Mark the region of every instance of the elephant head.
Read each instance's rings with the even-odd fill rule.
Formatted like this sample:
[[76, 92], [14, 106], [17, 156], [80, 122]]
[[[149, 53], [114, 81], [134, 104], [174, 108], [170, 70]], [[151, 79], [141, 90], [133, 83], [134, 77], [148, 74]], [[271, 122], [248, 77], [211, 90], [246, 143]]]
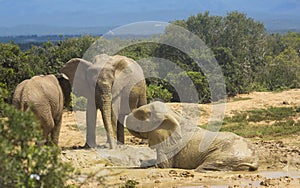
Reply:
[[129, 132], [136, 136], [140, 138], [148, 139], [148, 143], [150, 147], [155, 148], [167, 148], [173, 146], [182, 142], [181, 130], [179, 125], [181, 120], [180, 116], [175, 112], [171, 110], [167, 104], [157, 101], [141, 107], [132, 111], [133, 112], [127, 116], [126, 121], [126, 127], [128, 128]]
[[91, 62], [78, 58], [71, 59], [62, 67], [61, 72], [65, 74], [69, 79], [74, 91], [76, 95], [80, 95], [86, 97], [88, 101], [87, 108], [87, 138], [86, 146], [91, 147], [96, 147], [95, 136], [95, 130], [97, 109], [100, 109], [107, 134], [107, 139], [111, 149], [115, 147], [115, 138], [117, 132], [117, 140], [124, 144], [124, 133], [123, 122], [126, 114], [130, 114], [131, 110], [146, 104], [146, 86], [142, 70], [138, 64], [133, 60], [124, 56], [114, 55], [116, 56], [110, 56], [105, 54], [101, 54], [94, 57], [95, 58]]
[[88, 78], [88, 68], [92, 66], [92, 63], [87, 61], [83, 59], [78, 58], [74, 58], [70, 60], [61, 68], [61, 73], [67, 77], [69, 81], [71, 87], [71, 89], [73, 85], [73, 91], [76, 95], [83, 96], [87, 98], [90, 94], [90, 89], [89, 84], [88, 86], [90, 80]]

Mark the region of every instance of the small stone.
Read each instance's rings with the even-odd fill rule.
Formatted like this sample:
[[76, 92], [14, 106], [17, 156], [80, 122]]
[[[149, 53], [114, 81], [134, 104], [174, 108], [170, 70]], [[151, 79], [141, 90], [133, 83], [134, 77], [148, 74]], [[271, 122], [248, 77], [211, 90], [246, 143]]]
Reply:
[[120, 176], [119, 180], [120, 179], [122, 181], [126, 181], [128, 177], [125, 175], [124, 176]]
[[289, 105], [289, 102], [287, 101], [283, 101], [282, 104], [287, 105]]
[[173, 170], [170, 170], [169, 173], [169, 175], [176, 176], [178, 174], [177, 171]]
[[183, 171], [185, 172], [180, 173], [180, 177], [186, 177], [186, 178], [190, 177], [194, 177], [194, 174], [193, 174], [188, 171]]
[[161, 183], [161, 181], [159, 180], [155, 180], [154, 183]]

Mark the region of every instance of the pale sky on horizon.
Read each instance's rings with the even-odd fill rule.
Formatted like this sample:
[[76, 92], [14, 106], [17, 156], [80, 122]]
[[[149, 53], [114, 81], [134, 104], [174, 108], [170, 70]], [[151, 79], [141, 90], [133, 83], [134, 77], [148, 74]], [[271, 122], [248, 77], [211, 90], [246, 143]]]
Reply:
[[9, 27], [19, 25], [37, 25], [72, 26], [111, 26], [125, 24], [140, 21], [170, 21], [178, 19], [185, 19], [191, 15], [208, 10], [212, 15], [223, 15], [230, 11], [236, 10], [243, 12], [252, 17], [262, 18], [283, 17], [291, 19], [300, 17], [300, 0], [253, 0], [249, 1], [243, 0], [157, 0], [121, 0], [117, 1], [105, 0], [0, 0], [0, 27]]

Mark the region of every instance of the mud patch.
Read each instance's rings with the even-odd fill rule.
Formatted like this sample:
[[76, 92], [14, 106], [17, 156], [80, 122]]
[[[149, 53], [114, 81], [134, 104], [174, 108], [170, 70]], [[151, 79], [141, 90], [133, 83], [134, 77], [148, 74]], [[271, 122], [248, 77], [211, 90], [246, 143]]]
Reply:
[[75, 149], [71, 150], [69, 149], [62, 151], [62, 158], [64, 161], [68, 161], [72, 162], [74, 166], [86, 168], [90, 165], [92, 167], [96, 165], [99, 167], [112, 166], [116, 166], [129, 168], [132, 167], [146, 167], [155, 165], [156, 159], [156, 154], [155, 150], [148, 148], [150, 147], [134, 146], [124, 145], [120, 145], [114, 150], [104, 148], [88, 149]]

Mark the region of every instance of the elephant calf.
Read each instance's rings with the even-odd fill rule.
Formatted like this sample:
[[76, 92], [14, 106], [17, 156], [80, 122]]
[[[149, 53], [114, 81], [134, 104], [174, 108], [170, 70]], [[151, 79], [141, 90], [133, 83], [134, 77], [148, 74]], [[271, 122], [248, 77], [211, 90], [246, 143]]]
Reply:
[[17, 109], [21, 110], [25, 110], [29, 107], [41, 124], [43, 135], [48, 144], [51, 142], [56, 145], [58, 144], [59, 134], [61, 126], [62, 119], [62, 115], [64, 103], [67, 104], [70, 102], [70, 97], [71, 87], [67, 78], [63, 75], [58, 76], [57, 78], [53, 75], [39, 76], [35, 76], [30, 79], [24, 80], [16, 87], [13, 98], [13, 104]]
[[192, 125], [179, 114], [169, 108], [166, 104], [159, 102], [155, 102], [144, 106], [143, 106], [133, 111], [126, 119], [126, 126], [132, 134], [138, 137], [148, 139], [149, 146], [156, 149], [157, 153], [157, 162], [159, 167], [165, 168], [176, 167], [174, 168], [195, 169], [198, 171], [229, 171], [248, 170], [252, 171], [258, 169], [258, 157], [253, 145], [243, 138], [235, 134], [228, 132], [212, 132]]

